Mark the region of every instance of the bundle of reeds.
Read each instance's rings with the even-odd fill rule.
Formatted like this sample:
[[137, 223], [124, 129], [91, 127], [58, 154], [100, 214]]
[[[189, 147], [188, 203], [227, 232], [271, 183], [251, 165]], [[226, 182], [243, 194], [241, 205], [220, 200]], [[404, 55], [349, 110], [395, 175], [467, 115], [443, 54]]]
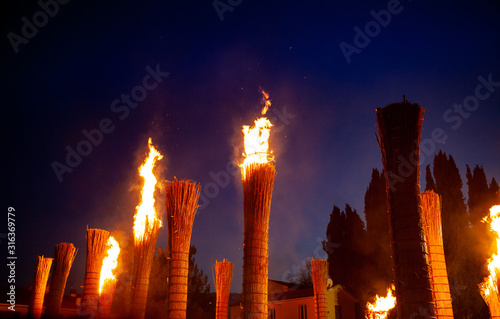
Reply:
[[196, 182], [187, 179], [179, 180], [175, 179], [174, 181], [167, 181], [165, 185], [166, 191], [166, 213], [168, 229], [168, 247], [170, 255], [169, 278], [168, 305], [168, 319], [186, 318], [188, 279], [189, 257], [189, 252], [192, 229], [197, 209], [199, 207], [198, 202], [200, 194], [201, 185]]
[[417, 104], [411, 104], [406, 101], [402, 103], [395, 103], [376, 110], [378, 130], [380, 138], [379, 143], [382, 155], [386, 184], [389, 224], [395, 279], [398, 318], [408, 318], [420, 313], [424, 308], [432, 318], [435, 312], [427, 256], [427, 250], [421, 216], [422, 212], [420, 199], [419, 170], [419, 153], [420, 135], [423, 119], [424, 109]]
[[28, 311], [29, 316], [35, 319], [39, 319], [41, 317], [46, 289], [47, 280], [48, 280], [53, 259], [51, 258], [44, 258], [44, 256], [38, 256], [36, 262], [33, 280], [31, 296]]
[[272, 193], [276, 171], [274, 165], [267, 163], [252, 163], [244, 167], [242, 179], [244, 196], [244, 250], [243, 273], [243, 298], [244, 318], [252, 318], [263, 319], [268, 317], [268, 261], [269, 257], [268, 246], [268, 232]]
[[311, 266], [313, 286], [314, 291], [315, 317], [317, 319], [326, 319], [328, 314], [327, 299], [327, 286], [328, 268], [328, 264], [327, 260], [317, 260], [311, 259]]
[[421, 194], [421, 200], [423, 216], [422, 217], [429, 256], [430, 265], [431, 281], [435, 302], [435, 309], [437, 318], [453, 318], [453, 310], [446, 265], [443, 244], [441, 214], [441, 197], [431, 190]]
[[146, 216], [146, 221], [144, 229], [143, 236], [139, 237], [134, 237], [134, 265], [132, 287], [132, 295], [131, 314], [133, 318], [144, 318], [145, 314], [150, 276], [152, 266], [154, 257], [156, 243], [161, 225], [161, 220], [156, 219], [151, 223]]
[[110, 234], [108, 231], [99, 229], [87, 229], [87, 247], [86, 266], [82, 302], [83, 310], [95, 315], [98, 308], [100, 274], [104, 257], [107, 249], [107, 244]]
[[68, 276], [78, 250], [74, 246], [72, 243], [61, 243], [55, 246], [55, 258], [54, 269], [52, 275], [49, 293], [48, 293], [46, 305], [46, 314], [50, 317], [55, 317], [59, 315], [60, 310]]
[[500, 297], [496, 288], [494, 284], [490, 280], [486, 280], [486, 281], [478, 285], [481, 294], [484, 300], [489, 307], [490, 315], [491, 319], [496, 319], [500, 318]]
[[230, 291], [234, 265], [231, 262], [223, 260], [221, 263], [216, 261], [215, 268], [215, 277], [216, 299], [216, 319], [228, 319], [229, 301]]

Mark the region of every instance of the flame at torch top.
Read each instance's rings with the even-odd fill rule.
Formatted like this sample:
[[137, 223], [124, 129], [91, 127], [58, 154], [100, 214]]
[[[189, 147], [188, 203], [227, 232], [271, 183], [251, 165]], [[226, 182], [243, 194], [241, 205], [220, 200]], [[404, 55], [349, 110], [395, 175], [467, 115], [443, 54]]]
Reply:
[[268, 110], [271, 105], [271, 101], [269, 98], [269, 94], [263, 90], [261, 88], [262, 97], [261, 101], [264, 106], [261, 112], [262, 115], [264, 115], [266, 114]]
[[113, 274], [112, 270], [114, 270], [117, 266], [117, 259], [120, 252], [120, 248], [118, 242], [114, 238], [110, 236], [107, 243], [110, 247], [107, 252], [107, 257], [105, 257], [103, 261], [103, 265], [101, 269], [99, 289], [99, 293], [101, 293], [105, 282], [108, 280], [116, 280], [116, 278]]
[[[270, 128], [274, 125], [266, 117], [262, 117], [255, 120], [253, 126], [244, 125], [242, 130], [244, 134], [244, 151], [245, 161], [240, 165], [244, 179], [245, 174], [245, 166], [256, 163], [267, 163], [273, 160], [273, 158], [269, 149]], [[263, 95], [262, 102], [264, 106], [261, 112], [264, 116], [271, 105], [269, 98], [269, 94], [262, 90], [260, 91]]]
[[367, 310], [365, 318], [372, 319], [383, 319], [387, 318], [389, 310], [395, 307], [396, 303], [396, 298], [392, 294], [392, 290], [395, 288], [393, 284], [392, 287], [387, 289], [387, 297], [381, 297], [376, 294], [376, 299], [374, 303], [367, 303]]
[[150, 151], [148, 156], [141, 167], [139, 168], [140, 176], [144, 178], [144, 185], [142, 191], [141, 190], [142, 198], [141, 203], [136, 208], [137, 211], [134, 219], [134, 236], [137, 241], [145, 235], [144, 233], [147, 225], [148, 229], [153, 227], [155, 221], [157, 219], [161, 228], [161, 221], [157, 217], [154, 205], [155, 201], [154, 196], [157, 180], [153, 173], [153, 169], [157, 160], [159, 160], [163, 158], [162, 154], [153, 147], [151, 137], [148, 141], [149, 151]]

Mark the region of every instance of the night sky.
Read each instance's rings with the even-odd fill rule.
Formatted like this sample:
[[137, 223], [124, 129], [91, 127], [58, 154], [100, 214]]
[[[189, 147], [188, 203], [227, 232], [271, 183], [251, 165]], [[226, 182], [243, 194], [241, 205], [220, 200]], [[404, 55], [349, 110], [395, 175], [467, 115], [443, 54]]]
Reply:
[[[373, 1], [368, 3], [340, 1], [175, 1], [140, 1], [84, 2], [75, 0], [50, 8], [52, 17], [38, 13], [42, 8], [33, 0], [2, 10], [1, 72], [2, 76], [2, 205], [5, 217], [0, 227], [3, 256], [6, 252], [7, 207], [16, 208], [17, 286], [30, 285], [37, 254], [53, 257], [55, 244], [72, 242], [79, 250], [66, 287], [83, 285], [87, 227], [130, 232], [142, 185], [137, 169], [146, 156], [148, 137], [165, 157], [158, 163], [158, 179], [188, 178], [202, 183], [203, 205], [196, 215], [191, 242], [197, 249], [196, 260], [208, 276], [213, 289], [211, 266], [224, 258], [235, 263], [232, 292], [241, 292], [243, 227], [243, 198], [240, 173], [234, 170], [234, 163], [242, 161], [242, 127], [260, 116], [260, 87], [268, 92], [273, 103], [267, 115], [275, 125], [270, 142], [277, 169], [270, 220], [270, 278], [280, 280], [312, 256], [325, 258], [321, 247], [332, 206], [352, 205], [363, 218], [363, 199], [373, 168], [382, 168], [381, 155], [374, 134], [376, 130], [375, 109], [404, 99], [421, 104], [426, 110], [422, 133], [422, 170], [440, 149], [454, 157], [465, 185], [465, 165], [483, 165], [488, 178], [500, 178], [500, 36], [500, 5], [496, 2]], [[166, 247], [167, 230], [162, 228], [156, 247]], [[165, 221], [163, 193], [158, 192], [158, 206]], [[79, 159], [67, 155], [69, 149], [86, 154]], [[56, 175], [54, 165], [72, 170]], [[24, 26], [32, 23], [35, 14], [39, 27]], [[2, 275], [2, 285], [6, 284], [7, 275]]]

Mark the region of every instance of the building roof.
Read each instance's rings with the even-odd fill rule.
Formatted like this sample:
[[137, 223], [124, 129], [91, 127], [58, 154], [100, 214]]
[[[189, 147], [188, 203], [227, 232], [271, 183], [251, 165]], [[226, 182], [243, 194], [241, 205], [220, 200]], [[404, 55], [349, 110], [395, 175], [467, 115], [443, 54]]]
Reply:
[[308, 297], [313, 296], [314, 296], [314, 292], [313, 288], [306, 288], [304, 289], [300, 289], [287, 291], [285, 292], [270, 294], [269, 297], [269, 301], [287, 300], [291, 299]]

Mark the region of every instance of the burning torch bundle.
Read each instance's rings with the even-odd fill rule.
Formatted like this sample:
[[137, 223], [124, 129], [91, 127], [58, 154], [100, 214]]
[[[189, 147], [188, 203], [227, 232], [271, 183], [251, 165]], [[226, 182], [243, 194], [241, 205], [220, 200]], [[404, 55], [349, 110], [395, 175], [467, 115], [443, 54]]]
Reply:
[[87, 249], [86, 266], [85, 277], [82, 301], [84, 310], [88, 311], [95, 314], [98, 308], [99, 288], [100, 274], [104, 257], [106, 252], [107, 243], [110, 235], [108, 231], [97, 229], [87, 229]]
[[488, 306], [490, 311], [491, 318], [500, 318], [500, 301], [499, 286], [500, 264], [500, 257], [498, 251], [500, 244], [500, 205], [497, 205], [490, 208], [490, 214], [482, 222], [489, 222], [491, 229], [495, 234], [497, 250], [488, 261], [489, 276], [479, 285], [480, 293]]
[[[267, 319], [268, 313], [268, 232], [272, 193], [276, 171], [274, 165], [269, 161], [273, 159], [268, 151], [271, 122], [267, 118], [263, 117], [256, 120], [253, 127], [243, 126], [245, 155], [246, 157], [241, 167], [244, 198], [244, 249], [243, 272], [243, 318]], [[270, 105], [269, 96], [262, 91], [265, 105], [262, 114], [264, 115]]]
[[107, 252], [107, 256], [103, 259], [103, 265], [101, 269], [99, 288], [99, 318], [106, 318], [110, 316], [113, 299], [116, 286], [116, 278], [113, 273], [113, 271], [117, 266], [117, 259], [120, 252], [120, 248], [117, 242], [114, 238], [110, 236], [107, 244], [109, 248]]
[[149, 152], [148, 156], [139, 170], [140, 176], [144, 178], [144, 185], [142, 191], [142, 200], [136, 211], [134, 223], [134, 264], [132, 288], [132, 301], [131, 314], [133, 318], [144, 318], [146, 306], [149, 283], [149, 278], [153, 261], [155, 248], [159, 230], [162, 226], [161, 220], [157, 218], [156, 211], [154, 205], [155, 201], [154, 194], [156, 188], [157, 180], [153, 173], [153, 169], [157, 160], [160, 160], [163, 156], [154, 147], [150, 138], [148, 142]]

